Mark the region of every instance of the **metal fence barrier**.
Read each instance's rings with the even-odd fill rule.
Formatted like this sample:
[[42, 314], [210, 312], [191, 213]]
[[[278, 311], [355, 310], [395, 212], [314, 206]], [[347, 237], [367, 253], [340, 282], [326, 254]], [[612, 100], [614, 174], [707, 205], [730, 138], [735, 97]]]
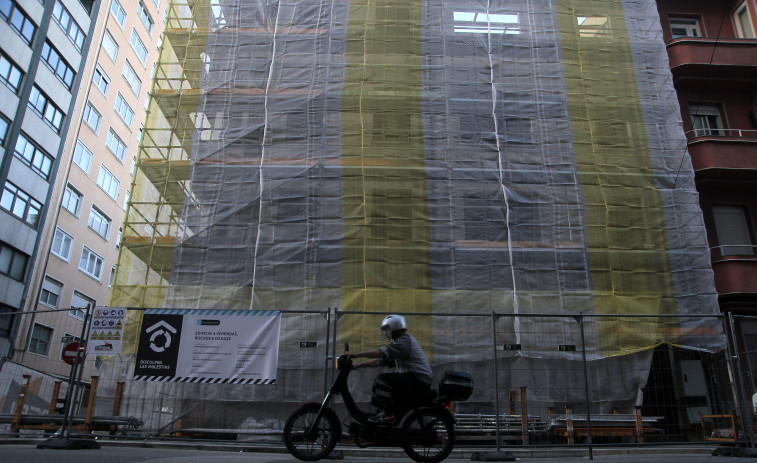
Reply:
[[[727, 341], [723, 350], [688, 349], [667, 343], [618, 354], [602, 338], [610, 328], [635, 339], [653, 339], [654, 332], [669, 326], [664, 317], [522, 314], [405, 314], [412, 333], [423, 345], [438, 380], [446, 369], [471, 372], [476, 386], [470, 400], [452, 405], [457, 422], [458, 446], [497, 447], [508, 445], [539, 446], [588, 446], [622, 444], [751, 442], [753, 413], [751, 373], [757, 363], [757, 319], [746, 317], [691, 317], [719, 330], [703, 330], [698, 336], [719, 336]], [[277, 380], [275, 385], [176, 384], [133, 380], [134, 354], [85, 358], [80, 380], [71, 376], [71, 367], [63, 361], [63, 346], [80, 338], [85, 315], [81, 311], [52, 309], [47, 313], [13, 314], [31, 318], [20, 325], [28, 327], [16, 340], [16, 355], [3, 359], [0, 368], [0, 433], [15, 435], [45, 435], [61, 430], [63, 413], [70, 404], [72, 428], [100, 435], [226, 439], [250, 442], [279, 443], [284, 420], [302, 401], [319, 401], [334, 377], [333, 360], [347, 345], [352, 352], [372, 349], [385, 343], [378, 326], [384, 314], [332, 309], [282, 313]], [[360, 369], [350, 376], [350, 386], [356, 399], [367, 409], [375, 369]]]

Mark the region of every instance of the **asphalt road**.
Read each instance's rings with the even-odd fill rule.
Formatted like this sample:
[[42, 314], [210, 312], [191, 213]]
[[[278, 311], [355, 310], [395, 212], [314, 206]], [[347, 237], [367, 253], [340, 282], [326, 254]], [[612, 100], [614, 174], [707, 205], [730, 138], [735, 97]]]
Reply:
[[[285, 453], [280, 453], [281, 449], [273, 449], [269, 452], [253, 452], [234, 450], [205, 450], [189, 446], [147, 447], [105, 444], [99, 449], [64, 450], [60, 449], [38, 449], [35, 444], [11, 444], [0, 445], [0, 462], [5, 463], [132, 463], [140, 462], [161, 463], [290, 463], [299, 461]], [[737, 462], [744, 463], [749, 460], [744, 458], [724, 456], [712, 456], [709, 449], [674, 449], [626, 448], [628, 449], [595, 449], [593, 461], [604, 463], [615, 462], [626, 463], [720, 463]], [[578, 463], [589, 462], [588, 452], [584, 450], [565, 453], [560, 457], [560, 449], [555, 449], [549, 457], [528, 455], [528, 452], [514, 452], [518, 461], [533, 463]], [[326, 462], [335, 461], [344, 463], [395, 462], [412, 462], [408, 457], [401, 457], [399, 453], [365, 452], [364, 456], [346, 447], [343, 460], [322, 460]], [[461, 452], [456, 451], [445, 463], [471, 462], [471, 451]]]

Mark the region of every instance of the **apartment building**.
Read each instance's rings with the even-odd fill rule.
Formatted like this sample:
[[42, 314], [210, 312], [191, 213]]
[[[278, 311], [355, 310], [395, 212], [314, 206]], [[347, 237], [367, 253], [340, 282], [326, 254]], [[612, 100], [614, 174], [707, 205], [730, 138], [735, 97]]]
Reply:
[[67, 0], [1, 0], [0, 5], [0, 127], [0, 186], [2, 190], [0, 205], [0, 332], [0, 353], [4, 356], [12, 352], [12, 340], [18, 332], [21, 317], [10, 315], [23, 309], [24, 303], [34, 291], [30, 284], [34, 267], [48, 222], [47, 215], [54, 202], [54, 190], [66, 156], [64, 141], [74, 116], [75, 108], [97, 18], [100, 2]]
[[[718, 2], [702, 0], [658, 0], [657, 4], [687, 139], [688, 154], [694, 167], [696, 184], [704, 217], [721, 312], [731, 316], [741, 352], [748, 361], [741, 364], [747, 378], [754, 378], [757, 371], [757, 283], [757, 134], [757, 4], [754, 0], [733, 0]], [[757, 390], [753, 381], [746, 385], [748, 396]]]
[[[82, 336], [82, 322], [88, 307], [107, 305], [121, 235], [121, 231], [146, 110], [151, 78], [158, 52], [164, 17], [168, 2], [164, 0], [112, 0], [102, 3], [89, 57], [82, 70], [82, 84], [72, 110], [72, 122], [63, 146], [58, 174], [55, 180], [45, 227], [41, 232], [37, 256], [29, 280], [23, 311], [33, 313], [20, 319], [15, 340], [15, 360], [29, 367], [48, 372], [62, 374], [68, 372], [69, 366], [62, 361], [61, 352], [65, 344]], [[95, 362], [86, 365], [97, 367]]]

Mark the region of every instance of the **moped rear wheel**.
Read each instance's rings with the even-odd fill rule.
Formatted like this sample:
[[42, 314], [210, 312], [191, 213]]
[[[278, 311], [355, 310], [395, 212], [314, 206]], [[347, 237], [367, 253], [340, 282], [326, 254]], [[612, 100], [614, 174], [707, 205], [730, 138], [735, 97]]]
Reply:
[[335, 413], [330, 408], [325, 408], [315, 428], [311, 428], [321, 408], [318, 404], [306, 404], [298, 409], [289, 417], [284, 426], [283, 435], [285, 445], [290, 454], [303, 461], [313, 461], [321, 459], [329, 455], [337, 444], [341, 436], [341, 426]]
[[406, 454], [415, 461], [422, 463], [436, 463], [440, 462], [449, 456], [453, 449], [455, 440], [454, 420], [448, 412], [434, 408], [425, 408], [417, 411], [407, 418], [403, 425], [403, 430], [407, 431], [406, 436], [412, 439], [411, 443], [405, 444], [402, 447]]

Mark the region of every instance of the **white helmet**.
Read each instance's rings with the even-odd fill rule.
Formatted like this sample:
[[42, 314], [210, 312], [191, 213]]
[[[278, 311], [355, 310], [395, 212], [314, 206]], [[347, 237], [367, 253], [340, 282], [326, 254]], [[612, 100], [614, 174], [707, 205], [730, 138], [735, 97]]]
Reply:
[[381, 326], [381, 330], [384, 331], [389, 330], [393, 333], [399, 330], [406, 330], [407, 326], [406, 321], [404, 317], [399, 315], [389, 315], [382, 321]]

